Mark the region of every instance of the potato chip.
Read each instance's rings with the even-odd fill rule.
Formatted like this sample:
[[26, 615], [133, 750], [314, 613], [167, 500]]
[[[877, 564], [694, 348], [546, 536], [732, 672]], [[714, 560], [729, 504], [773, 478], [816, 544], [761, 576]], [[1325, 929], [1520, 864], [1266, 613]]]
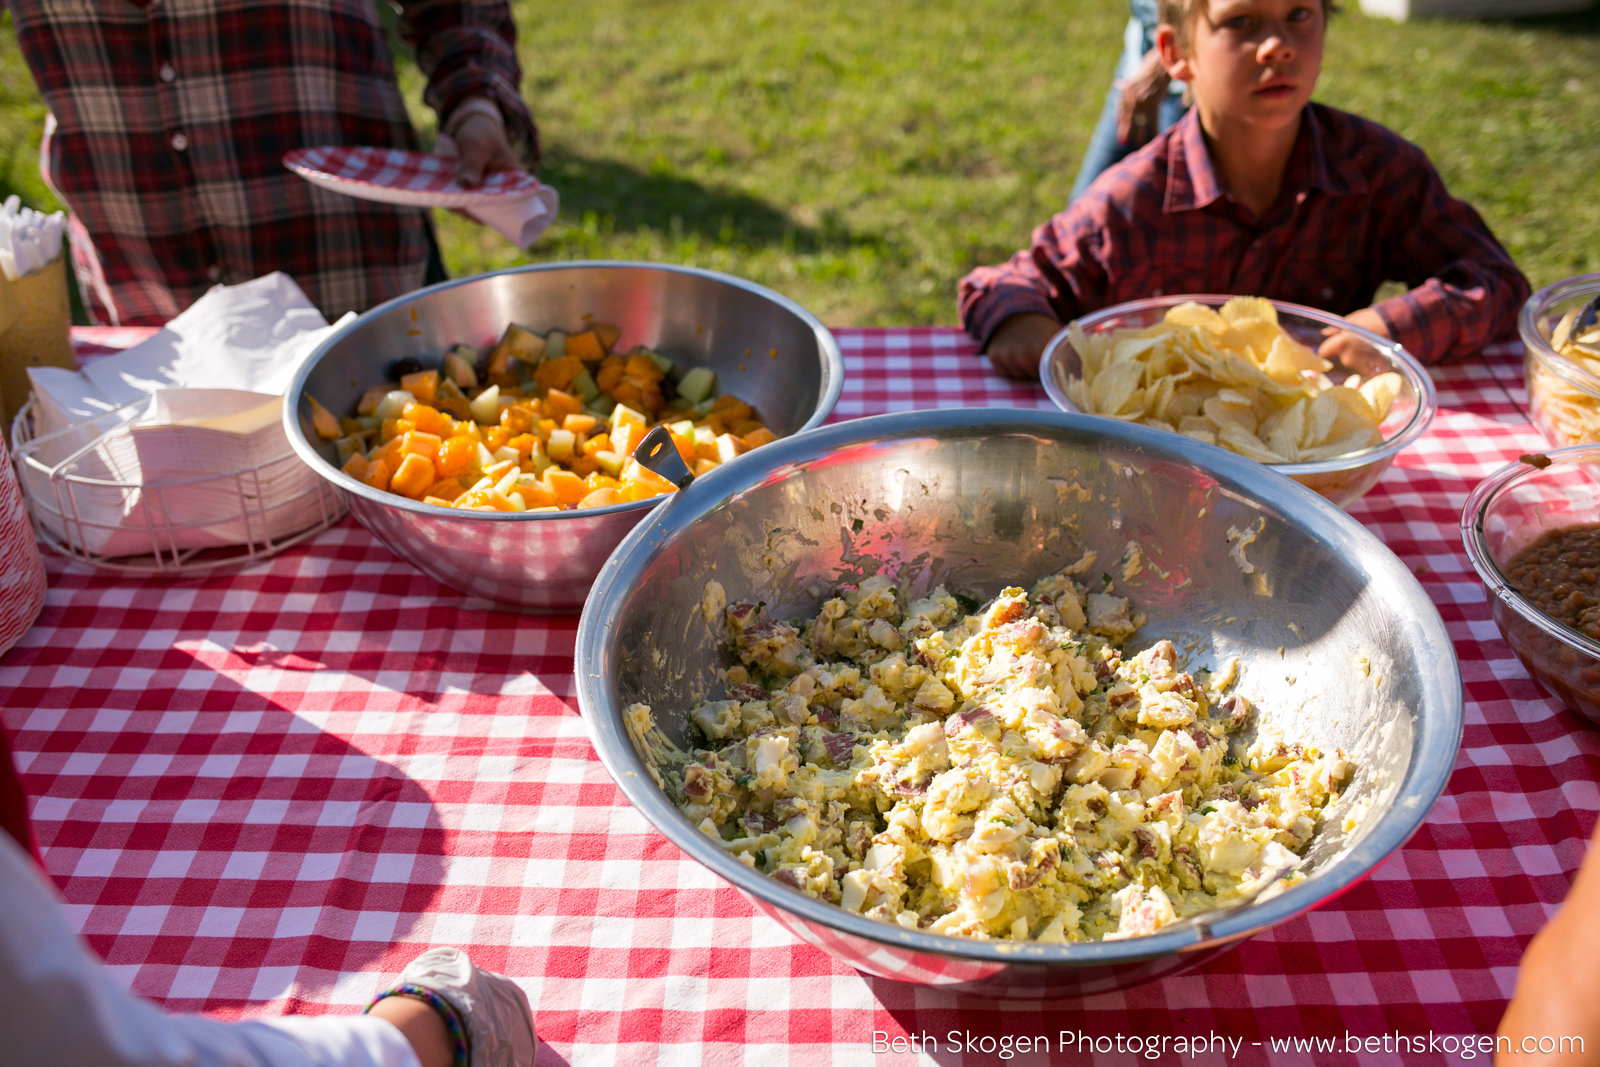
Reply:
[[[1066, 382], [1068, 396], [1083, 411], [1169, 430], [1224, 447], [1261, 462], [1290, 463], [1330, 458], [1381, 442], [1380, 423], [1405, 387], [1399, 374], [1385, 373], [1366, 381], [1355, 375], [1339, 386], [1327, 374], [1333, 367], [1283, 329], [1271, 301], [1240, 296], [1215, 309], [1191, 301], [1171, 308], [1161, 322], [1141, 329], [1123, 329], [1088, 337], [1074, 322], [1069, 335], [1082, 360], [1083, 376]], [[1594, 365], [1600, 374], [1600, 331], [1596, 331]], [[1585, 361], [1590, 357], [1573, 342], [1568, 349]]]

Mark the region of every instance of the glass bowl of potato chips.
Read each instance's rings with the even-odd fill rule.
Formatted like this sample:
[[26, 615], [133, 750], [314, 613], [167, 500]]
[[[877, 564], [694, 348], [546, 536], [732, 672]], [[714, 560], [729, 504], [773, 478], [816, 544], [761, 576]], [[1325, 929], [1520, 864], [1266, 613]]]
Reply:
[[[1041, 358], [1041, 379], [1052, 400], [1064, 411], [1091, 414], [1168, 430], [1267, 464], [1343, 507], [1367, 493], [1400, 452], [1425, 434], [1437, 407], [1432, 383], [1420, 365], [1399, 345], [1332, 314], [1307, 307], [1255, 297], [1178, 295], [1125, 302], [1075, 320], [1053, 338]], [[1316, 354], [1330, 330], [1351, 334], [1361, 343], [1344, 346], [1343, 364], [1335, 365]]]
[[1519, 316], [1519, 331], [1524, 347], [1524, 371], [1532, 422], [1554, 447], [1600, 442], [1600, 324], [1578, 321], [1591, 301], [1600, 293], [1600, 273], [1572, 277], [1541, 289], [1530, 297]]

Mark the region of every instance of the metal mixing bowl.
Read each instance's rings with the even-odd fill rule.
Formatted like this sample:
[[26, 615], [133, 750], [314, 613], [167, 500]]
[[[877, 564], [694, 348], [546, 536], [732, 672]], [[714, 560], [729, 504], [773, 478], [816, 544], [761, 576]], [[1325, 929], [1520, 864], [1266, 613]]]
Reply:
[[347, 494], [351, 512], [380, 542], [430, 576], [456, 589], [502, 603], [538, 610], [567, 610], [581, 607], [600, 567], [617, 543], [659, 499], [563, 513], [494, 513], [446, 509], [371, 488], [339, 470], [332, 447], [313, 432], [309, 395], [337, 414], [348, 414], [367, 387], [390, 380], [393, 362], [411, 356], [434, 368], [452, 343], [469, 343], [486, 351], [512, 321], [538, 332], [579, 329], [586, 320], [612, 323], [623, 330], [617, 349], [649, 344], [684, 367], [705, 365], [716, 371], [720, 389], [751, 403], [771, 430], [785, 436], [821, 424], [835, 405], [844, 380], [838, 343], [820, 321], [789, 299], [760, 286], [720, 273], [685, 267], [598, 261], [519, 267], [432, 286], [373, 308], [321, 343], [296, 374], [287, 393], [284, 422], [290, 442], [302, 459]]
[[1502, 570], [1520, 552], [1548, 531], [1600, 522], [1600, 445], [1574, 445], [1508, 464], [1482, 480], [1469, 495], [1461, 516], [1461, 532], [1466, 553], [1490, 594], [1491, 611], [1501, 634], [1532, 676], [1553, 695], [1590, 720], [1600, 723], [1600, 641], [1558, 622], [1516, 589]]
[[[1380, 445], [1326, 460], [1269, 465], [1274, 469], [1344, 507], [1367, 493], [1402, 451], [1424, 435], [1436, 411], [1437, 402], [1430, 377], [1402, 346], [1348, 322], [1340, 316], [1292, 303], [1272, 300], [1282, 329], [1313, 350], [1323, 341], [1323, 330], [1330, 327], [1358, 335], [1371, 349], [1350, 366], [1336, 367], [1328, 375], [1339, 384], [1355, 373], [1367, 379], [1392, 370], [1400, 375], [1404, 384], [1380, 428], [1385, 438]], [[1173, 306], [1192, 301], [1218, 309], [1232, 297], [1224, 295], [1175, 295], [1132, 301], [1103, 309], [1076, 320], [1087, 335], [1143, 327], [1158, 323]], [[1064, 412], [1080, 411], [1065, 391], [1068, 378], [1082, 376], [1082, 363], [1065, 328], [1052, 339], [1041, 358], [1040, 376], [1049, 396]]]
[[[1029, 411], [947, 410], [905, 413], [845, 422], [775, 443], [690, 485], [624, 539], [598, 579], [579, 626], [576, 652], [580, 707], [601, 759], [629, 799], [679, 848], [742, 890], [757, 908], [799, 936], [872, 975], [1018, 997], [1088, 993], [1174, 973], [1342, 893], [1400, 847], [1421, 824], [1450, 775], [1462, 730], [1462, 690], [1453, 647], [1438, 614], [1409, 570], [1371, 534], [1323, 498], [1243, 457], [1167, 432], [1084, 416]], [[652, 704], [661, 729], [680, 746], [691, 739], [685, 711], [699, 699], [722, 696], [715, 669], [727, 664], [719, 618], [699, 608], [706, 582], [719, 581], [729, 600], [762, 599], [777, 618], [812, 614], [835, 587], [883, 568], [915, 596], [940, 583], [979, 600], [1061, 568], [1092, 548], [1110, 571], [1131, 538], [1143, 545], [1145, 570], [1116, 589], [1150, 617], [1132, 645], [1170, 637], [1194, 666], [1238, 655], [1245, 669], [1241, 690], [1294, 736], [1351, 753], [1358, 769], [1309, 851], [1311, 877], [1273, 898], [1130, 940], [1064, 945], [967, 940], [879, 923], [803, 895], [739, 862], [694, 827], [654, 782], [623, 721], [633, 702]], [[1256, 530], [1240, 564], [1230, 554], [1229, 530]], [[1368, 812], [1347, 835], [1342, 818], [1364, 806]]]

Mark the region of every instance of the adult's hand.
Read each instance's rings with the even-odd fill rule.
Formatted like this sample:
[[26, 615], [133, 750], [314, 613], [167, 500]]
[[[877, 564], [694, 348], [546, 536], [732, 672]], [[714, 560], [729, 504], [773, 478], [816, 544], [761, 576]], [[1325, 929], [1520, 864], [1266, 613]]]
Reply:
[[1144, 56], [1134, 74], [1122, 82], [1118, 104], [1117, 123], [1117, 138], [1123, 145], [1134, 146], [1144, 145], [1156, 135], [1159, 118], [1159, 106], [1169, 89], [1171, 78], [1162, 63], [1159, 51], [1151, 48]]
[[1521, 959], [1514, 995], [1499, 1025], [1497, 1038], [1506, 1039], [1510, 1053], [1498, 1041], [1494, 1067], [1596, 1067], [1600, 1062], [1600, 825], [1561, 910], [1535, 937]]
[[1037, 379], [1040, 357], [1050, 340], [1061, 328], [1061, 324], [1051, 316], [1039, 313], [1020, 313], [1004, 319], [991, 336], [985, 350], [996, 370], [1008, 377], [1018, 379]]
[[452, 128], [451, 135], [458, 152], [458, 165], [457, 180], [462, 186], [474, 187], [480, 184], [486, 172], [505, 169], [521, 169], [522, 164], [511, 148], [502, 123], [497, 117], [484, 113], [474, 113], [466, 116]]
[[[1330, 327], [1323, 331], [1325, 339], [1318, 348], [1318, 355], [1336, 365], [1354, 369], [1369, 362], [1374, 353], [1370, 345], [1355, 334]], [[1344, 317], [1347, 321], [1385, 338], [1390, 338], [1388, 326], [1373, 308], [1369, 307], [1355, 311]]]

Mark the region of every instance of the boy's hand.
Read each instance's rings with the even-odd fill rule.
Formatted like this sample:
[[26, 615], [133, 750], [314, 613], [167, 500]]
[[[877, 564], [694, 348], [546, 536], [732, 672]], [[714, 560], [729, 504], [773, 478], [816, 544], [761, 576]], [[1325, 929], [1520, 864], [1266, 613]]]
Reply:
[[996, 370], [1005, 376], [1016, 379], [1037, 379], [1039, 372], [1039, 362], [1045, 348], [1053, 336], [1061, 330], [1061, 324], [1051, 316], [1039, 313], [1019, 313], [1005, 319], [991, 336], [985, 350]]
[[1137, 146], [1145, 144], [1155, 136], [1159, 119], [1159, 106], [1168, 91], [1171, 79], [1162, 63], [1159, 49], [1153, 49], [1146, 53], [1135, 73], [1122, 83], [1117, 116], [1117, 136], [1120, 143], [1127, 146]]
[[[1356, 335], [1330, 327], [1323, 331], [1325, 339], [1318, 348], [1318, 356], [1337, 365], [1355, 369], [1363, 365], [1369, 364], [1374, 353], [1370, 345]], [[1344, 317], [1351, 323], [1385, 338], [1390, 337], [1387, 325], [1377, 312], [1369, 307], [1355, 311]]]

